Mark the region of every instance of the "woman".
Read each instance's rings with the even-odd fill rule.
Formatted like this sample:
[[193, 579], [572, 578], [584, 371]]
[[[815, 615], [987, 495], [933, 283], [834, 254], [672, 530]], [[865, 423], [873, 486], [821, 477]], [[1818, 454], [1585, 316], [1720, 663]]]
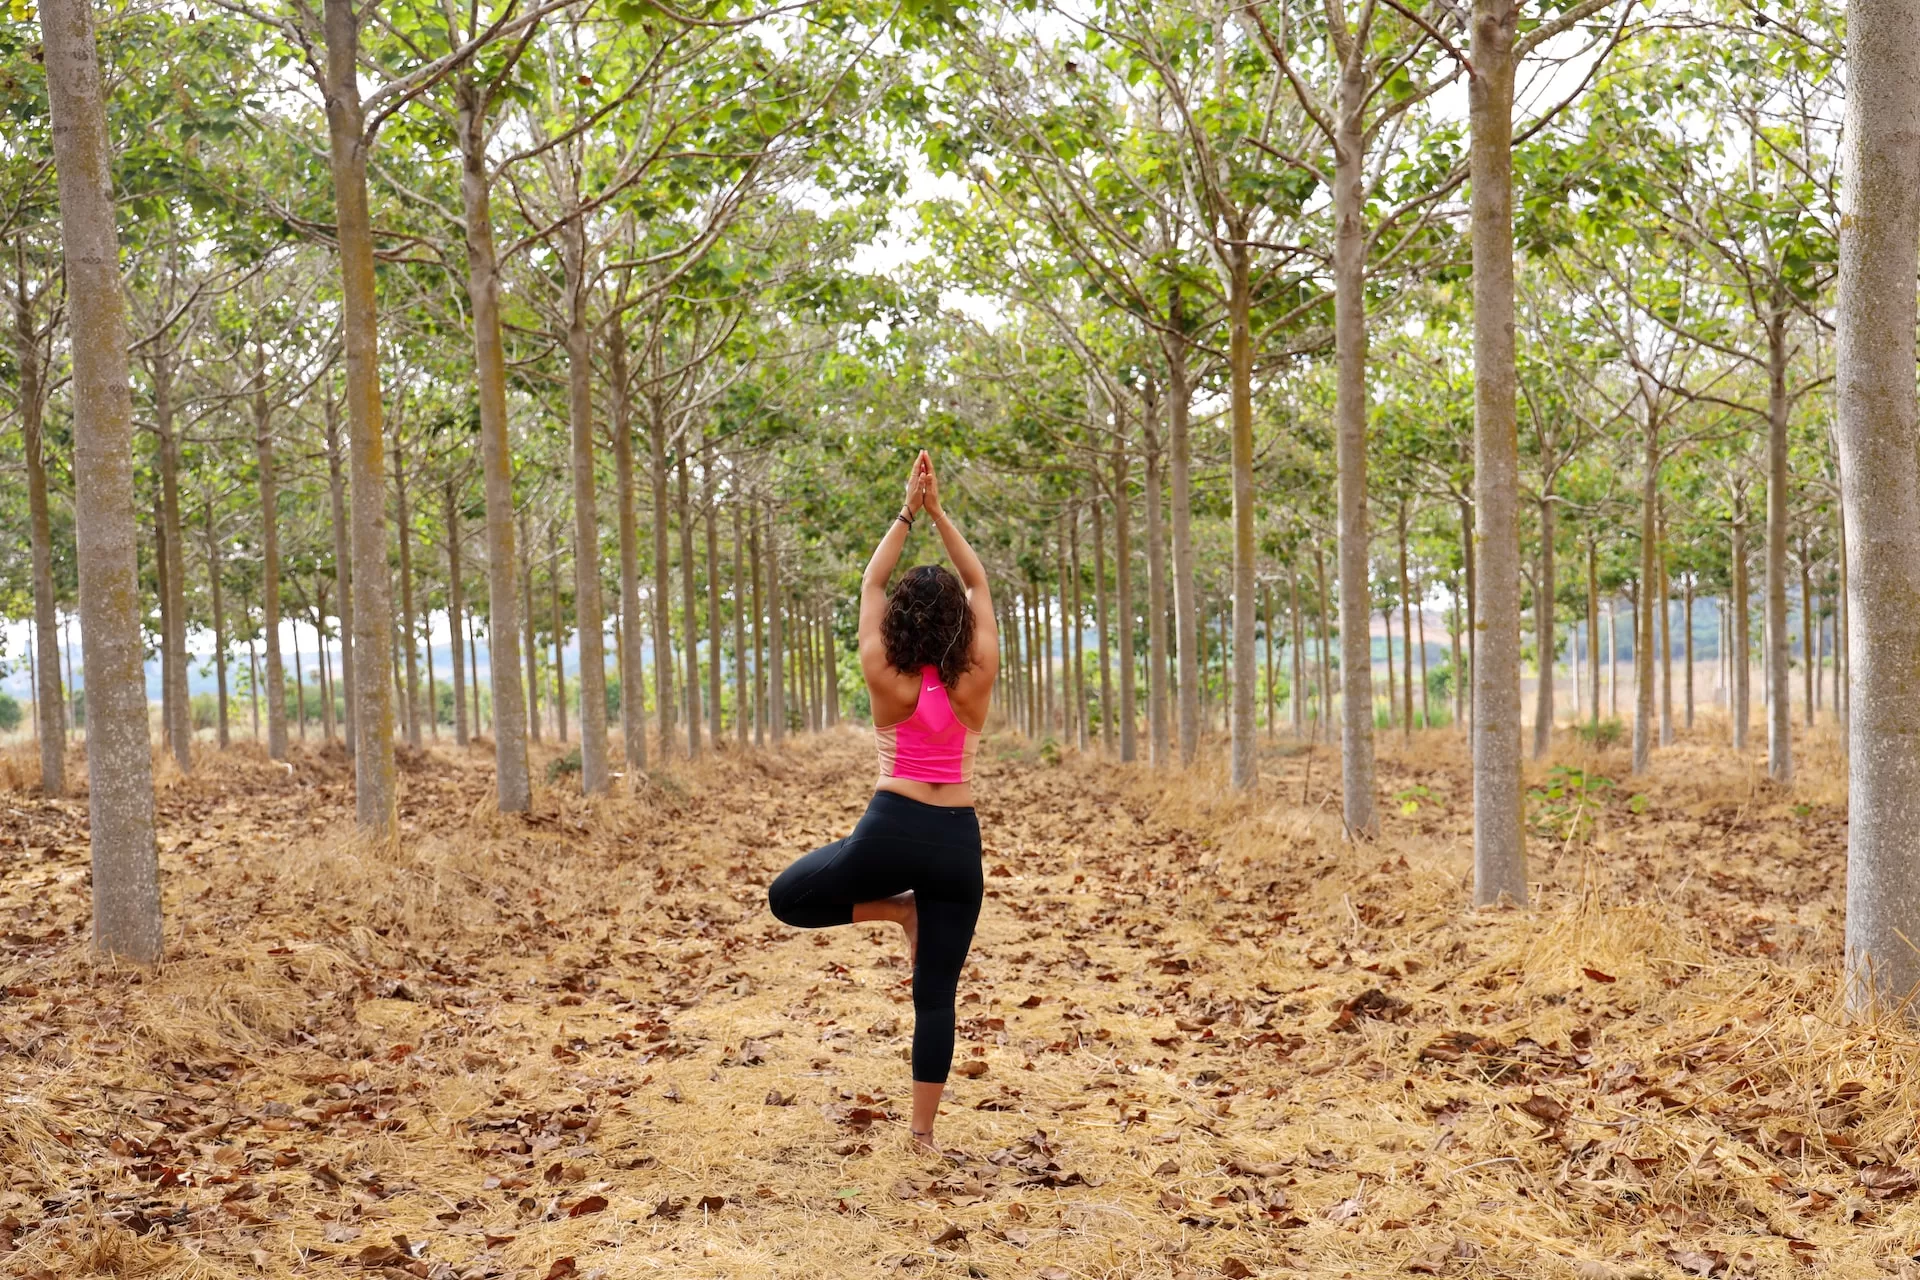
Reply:
[[[982, 902], [981, 840], [970, 783], [975, 743], [985, 722], [999, 658], [995, 618], [983, 564], [942, 509], [931, 458], [922, 450], [913, 466], [902, 506], [862, 575], [858, 640], [862, 669], [870, 691], [880, 759], [876, 793], [852, 834], [801, 857], [777, 878], [768, 892], [772, 913], [791, 926], [817, 928], [856, 922], [891, 921], [902, 924], [911, 951], [915, 1013], [911, 1134], [916, 1143], [937, 1153], [931, 1134], [953, 1055], [956, 991]], [[934, 564], [914, 567], [889, 592], [887, 586], [917, 517], [930, 518], [958, 575]]]

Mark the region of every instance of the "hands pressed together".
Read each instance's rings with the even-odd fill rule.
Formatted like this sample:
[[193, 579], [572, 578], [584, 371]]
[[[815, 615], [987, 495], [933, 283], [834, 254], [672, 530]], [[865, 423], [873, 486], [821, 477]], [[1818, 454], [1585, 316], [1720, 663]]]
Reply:
[[912, 465], [907, 483], [904, 513], [910, 518], [918, 515], [923, 509], [935, 516], [940, 515], [940, 506], [937, 479], [929, 454], [925, 450], [921, 450]]

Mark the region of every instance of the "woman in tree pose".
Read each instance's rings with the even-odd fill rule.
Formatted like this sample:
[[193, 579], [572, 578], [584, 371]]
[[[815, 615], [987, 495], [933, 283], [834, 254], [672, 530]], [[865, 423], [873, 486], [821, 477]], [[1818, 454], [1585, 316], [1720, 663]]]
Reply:
[[[913, 966], [912, 1137], [936, 1153], [931, 1133], [953, 1057], [956, 991], [983, 899], [981, 836], [970, 783], [975, 745], [986, 718], [998, 664], [997, 631], [986, 575], [980, 560], [942, 509], [931, 458], [922, 450], [912, 466], [904, 503], [872, 557], [862, 578], [858, 638], [863, 673], [869, 687], [880, 757], [876, 791], [853, 833], [799, 858], [769, 888], [770, 909], [783, 922], [805, 929], [889, 920], [903, 925]], [[930, 518], [957, 573], [935, 564], [912, 567], [889, 591], [887, 585], [918, 516]]]

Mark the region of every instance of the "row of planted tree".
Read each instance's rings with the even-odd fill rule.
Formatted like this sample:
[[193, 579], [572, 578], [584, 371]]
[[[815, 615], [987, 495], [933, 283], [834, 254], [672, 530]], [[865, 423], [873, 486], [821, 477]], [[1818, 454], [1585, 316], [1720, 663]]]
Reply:
[[[889, 512], [908, 449], [934, 448], [1001, 588], [1010, 719], [1168, 762], [1194, 760], [1204, 719], [1225, 713], [1233, 785], [1257, 785], [1259, 732], [1337, 712], [1344, 823], [1360, 839], [1376, 832], [1374, 615], [1388, 638], [1387, 721], [1410, 726], [1430, 607], [1438, 607], [1455, 716], [1472, 729], [1477, 903], [1524, 899], [1522, 675], [1568, 645], [1588, 719], [1599, 716], [1600, 621], [1628, 612], [1634, 668], [1634, 767], [1646, 769], [1701, 597], [1724, 603], [1718, 655], [1760, 653], [1771, 776], [1792, 780], [1792, 668], [1849, 673], [1857, 882], [1901, 901], [1899, 781], [1920, 764], [1886, 745], [1908, 627], [1893, 606], [1920, 566], [1913, 470], [1911, 209], [1860, 174], [1901, 173], [1910, 0], [1858, 0], [1843, 60], [1835, 11], [1708, 0], [1689, 6], [1267, 0], [1232, 6], [881, 6], [846, 0], [767, 8], [571, 0], [467, 8], [231, 0], [94, 15], [83, 0], [53, 0], [1, 29], [0, 219], [13, 321], [8, 391], [26, 492], [5, 498], [17, 614], [31, 595], [44, 741], [58, 739], [60, 606], [79, 601], [101, 946], [140, 959], [160, 946], [144, 653], [157, 636], [167, 738], [190, 768], [189, 638], [207, 634], [216, 670], [247, 644], [250, 685], [284, 688], [283, 621], [329, 633], [318, 676], [341, 687], [359, 823], [380, 838], [395, 829], [394, 743], [417, 736], [441, 668], [419, 648], [444, 617], [455, 717], [486, 718], [504, 811], [529, 807], [528, 735], [573, 712], [586, 793], [613, 785], [608, 715], [625, 715], [628, 766], [655, 750], [839, 716], [851, 580]], [[1898, 909], [1855, 905], [1855, 998], [1920, 978]], [[1725, 681], [1738, 746], [1749, 722], [1748, 662], [1731, 659]], [[1534, 680], [1536, 736], [1556, 720], [1552, 678]], [[268, 742], [285, 749], [283, 699], [267, 697]], [[572, 634], [576, 690], [550, 681]]]

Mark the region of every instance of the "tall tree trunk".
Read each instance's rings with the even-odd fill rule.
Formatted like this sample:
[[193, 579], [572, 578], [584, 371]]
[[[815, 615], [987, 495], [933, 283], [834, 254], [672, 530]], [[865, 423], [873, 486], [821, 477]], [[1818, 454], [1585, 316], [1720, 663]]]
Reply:
[[655, 704], [660, 754], [663, 764], [678, 755], [674, 727], [677, 711], [671, 637], [671, 572], [667, 445], [668, 422], [665, 408], [657, 399], [650, 399], [650, 477], [653, 523], [652, 533], [654, 560], [653, 621], [655, 680]]
[[[1119, 758], [1128, 765], [1140, 759], [1139, 708], [1134, 704], [1138, 691], [1133, 672], [1133, 508], [1125, 427], [1120, 417], [1126, 402], [1117, 398], [1114, 402], [1114, 423], [1119, 440], [1114, 447], [1114, 622], [1119, 630]], [[1146, 573], [1148, 580], [1148, 611], [1160, 597], [1156, 552], [1161, 541], [1156, 516], [1160, 510], [1160, 490], [1151, 452], [1147, 454], [1146, 473]], [[1149, 692], [1145, 708], [1150, 719], [1158, 703]], [[1155, 731], [1165, 734], [1164, 713]], [[1153, 755], [1154, 764], [1162, 764], [1163, 756]], [[1150, 744], [1161, 740], [1148, 733]]]
[[685, 706], [687, 722], [687, 746], [689, 758], [696, 758], [701, 752], [701, 705], [699, 643], [700, 637], [697, 613], [697, 585], [693, 554], [693, 533], [689, 497], [689, 449], [683, 448], [677, 462], [677, 492], [676, 515], [679, 527], [679, 558], [681, 569], [686, 666]]
[[1421, 708], [1421, 725], [1423, 729], [1431, 727], [1431, 720], [1429, 699], [1428, 660], [1426, 647], [1424, 597], [1417, 573], [1413, 584], [1418, 603], [1415, 613], [1420, 676], [1419, 681]]
[[1106, 603], [1106, 513], [1096, 492], [1092, 509], [1092, 646], [1100, 659], [1100, 751], [1114, 755], [1114, 662], [1108, 643], [1108, 607]]
[[262, 536], [262, 602], [264, 635], [268, 752], [271, 759], [285, 760], [288, 748], [283, 665], [279, 633], [281, 619], [279, 542], [277, 516], [277, 479], [270, 407], [265, 380], [263, 345], [256, 340], [253, 355], [251, 403]]
[[1497, 903], [1503, 896], [1524, 905], [1528, 893], [1522, 810], [1520, 682], [1520, 549], [1517, 517], [1518, 463], [1512, 203], [1512, 112], [1514, 85], [1514, 41], [1520, 6], [1517, 0], [1473, 0], [1470, 54], [1476, 67], [1469, 88], [1475, 375], [1474, 499], [1481, 620], [1474, 630], [1472, 710], [1476, 906]]
[[548, 549], [551, 635], [553, 650], [553, 697], [557, 740], [564, 744], [568, 739], [564, 652], [565, 625], [562, 611], [561, 568], [558, 521], [548, 524]]
[[1693, 575], [1689, 572], [1683, 576], [1683, 618], [1684, 690], [1684, 723], [1689, 730], [1693, 727], [1695, 706], [1693, 616], [1694, 591]]
[[1779, 298], [1767, 317], [1769, 412], [1768, 416], [1765, 617], [1766, 656], [1765, 677], [1768, 683], [1768, 773], [1776, 783], [1790, 784], [1793, 776], [1790, 692], [1790, 642], [1787, 611], [1789, 469], [1789, 402], [1786, 385], [1788, 355], [1785, 308]]
[[1172, 715], [1168, 677], [1169, 650], [1167, 621], [1169, 588], [1160, 441], [1158, 437], [1157, 402], [1150, 399], [1142, 418], [1145, 435], [1145, 495], [1146, 555], [1148, 578], [1147, 622], [1148, 640], [1147, 713], [1150, 763], [1157, 768], [1166, 768], [1173, 762]]
[[527, 744], [529, 714], [520, 669], [519, 585], [515, 581], [514, 510], [510, 444], [507, 437], [506, 372], [499, 298], [498, 269], [490, 209], [492, 174], [486, 157], [486, 106], [474, 77], [462, 76], [455, 80], [456, 132], [462, 157], [461, 180], [464, 237], [468, 264], [467, 287], [475, 345], [477, 398], [485, 492], [488, 589], [489, 664], [498, 809], [502, 812], [527, 812], [532, 804]]
[[405, 637], [404, 727], [408, 746], [415, 750], [421, 749], [419, 678], [411, 553], [411, 528], [405, 467], [404, 440], [396, 424], [393, 447], [399, 577], [401, 605], [401, 635]]
[[1351, 837], [1368, 838], [1376, 831], [1368, 515], [1367, 504], [1367, 403], [1366, 398], [1367, 320], [1365, 310], [1364, 110], [1369, 84], [1367, 53], [1358, 49], [1341, 58], [1334, 123], [1334, 248], [1336, 381], [1335, 434], [1337, 485], [1339, 617], [1343, 698], [1342, 769], [1344, 823]]
[[743, 524], [743, 507], [737, 498], [732, 504], [732, 527], [733, 558], [731, 588], [733, 611], [733, 667], [735, 704], [735, 737], [739, 746], [744, 748], [749, 744], [752, 717], [749, 687], [749, 663], [747, 649], [747, 606], [745, 562], [746, 539]]
[[1072, 730], [1076, 747], [1084, 752], [1090, 744], [1087, 717], [1088, 701], [1086, 695], [1083, 645], [1084, 641], [1082, 589], [1079, 547], [1079, 518], [1077, 509], [1067, 517], [1068, 580], [1071, 586], [1070, 599], [1064, 605], [1069, 614], [1071, 712]]
[[1803, 539], [1799, 563], [1800, 593], [1802, 620], [1801, 636], [1802, 640], [1803, 704], [1806, 724], [1810, 729], [1815, 723], [1814, 691], [1817, 683], [1816, 677], [1817, 663], [1815, 635], [1817, 625], [1813, 607], [1806, 545]]
[[1319, 651], [1317, 735], [1319, 723], [1325, 723], [1329, 734], [1334, 730], [1331, 712], [1332, 685], [1331, 630], [1331, 617], [1324, 554], [1317, 544], [1315, 550], [1315, 566], [1318, 610], [1317, 615], [1318, 645]]
[[[341, 677], [345, 698], [345, 748], [349, 761], [355, 758], [357, 746], [355, 732], [356, 720], [353, 639], [354, 615], [352, 585], [352, 560], [349, 543], [351, 527], [346, 516], [345, 458], [340, 437], [337, 406], [329, 388], [324, 403], [336, 593], [340, 626]], [[258, 738], [257, 723], [254, 737]]]
[[144, 679], [134, 498], [132, 406], [119, 260], [103, 94], [91, 9], [86, 0], [42, 0], [39, 7], [58, 187], [71, 340], [76, 536], [84, 653], [94, 947], [109, 955], [142, 964], [159, 960], [162, 940], [148, 711]]
[[534, 743], [540, 742], [543, 734], [540, 706], [540, 651], [536, 642], [531, 540], [528, 510], [523, 507], [520, 512], [520, 579], [524, 594], [521, 602], [525, 633], [527, 715], [531, 738]]
[[708, 654], [707, 672], [708, 738], [717, 748], [723, 739], [722, 674], [722, 622], [717, 543], [717, 501], [715, 491], [715, 457], [710, 444], [704, 453], [702, 488], [707, 589]]
[[462, 749], [470, 743], [470, 730], [466, 698], [466, 665], [463, 659], [462, 623], [465, 615], [461, 555], [461, 519], [453, 480], [449, 479], [444, 484], [445, 532], [448, 551], [448, 615], [452, 674], [455, 741]]
[[[1255, 499], [1253, 488], [1254, 447], [1251, 394], [1252, 346], [1250, 327], [1251, 292], [1250, 271], [1251, 249], [1246, 242], [1245, 227], [1239, 227], [1228, 250], [1230, 331], [1231, 477], [1233, 538], [1232, 672], [1230, 776], [1235, 789], [1251, 789], [1257, 781], [1255, 702], [1258, 656], [1255, 645], [1256, 582]], [[1271, 644], [1271, 621], [1269, 616], [1269, 649]]]
[[1174, 615], [1174, 653], [1178, 672], [1176, 688], [1179, 760], [1183, 767], [1193, 765], [1197, 752], [1199, 732], [1199, 622], [1191, 529], [1190, 420], [1193, 389], [1188, 365], [1189, 343], [1183, 330], [1186, 320], [1181, 292], [1176, 284], [1171, 291], [1169, 306], [1169, 329], [1161, 338], [1167, 366], [1167, 388], [1172, 592]]
[[574, 518], [574, 620], [578, 638], [578, 680], [582, 792], [588, 795], [604, 795], [610, 790], [606, 714], [606, 681], [597, 494], [594, 469], [593, 374], [592, 338], [588, 325], [591, 268], [584, 218], [574, 218], [562, 231], [561, 242], [567, 280], [566, 345], [568, 356], [571, 463]]
[[214, 635], [214, 655], [216, 671], [216, 726], [218, 747], [224, 751], [230, 744], [228, 706], [227, 647], [222, 582], [223, 566], [211, 502], [205, 507], [205, 529], [210, 597]]
[[1916, 248], [1920, 242], [1920, 12], [1913, 0], [1853, 0], [1847, 20], [1848, 83], [1842, 146], [1841, 226], [1837, 329], [1837, 437], [1848, 563], [1849, 658], [1860, 659], [1849, 680], [1850, 749], [1845, 992], [1850, 1009], [1863, 1014], [1897, 1007], [1912, 1017], [1911, 996], [1920, 983], [1920, 872], [1913, 850], [1920, 821], [1920, 631], [1920, 488], [1915, 485], [1915, 456], [1920, 447], [1915, 390]]
[[[351, 442], [354, 578], [358, 588], [354, 618], [356, 658], [361, 670], [384, 674], [392, 655], [392, 613], [388, 589], [384, 427], [379, 378], [378, 327], [373, 245], [366, 179], [368, 143], [358, 81], [358, 21], [350, 0], [323, 0], [326, 49], [326, 103], [336, 215], [336, 240], [342, 280], [342, 323]], [[356, 819], [361, 828], [383, 839], [393, 834], [397, 815], [391, 689], [379, 674], [356, 685]]]
[[620, 316], [616, 313], [609, 322], [607, 351], [611, 388], [612, 426], [618, 497], [618, 525], [621, 589], [621, 715], [624, 757], [629, 770], [645, 770], [647, 763], [643, 629], [641, 624], [640, 577], [636, 504], [637, 494], [633, 462], [631, 397], [625, 335]]
[[1556, 516], [1555, 504], [1549, 494], [1537, 504], [1541, 533], [1540, 575], [1535, 594], [1536, 646], [1539, 677], [1536, 685], [1535, 714], [1532, 755], [1535, 760], [1544, 760], [1548, 754], [1555, 715], [1555, 668], [1557, 625], [1555, 614], [1556, 570], [1554, 547]]
[[756, 747], [764, 745], [769, 723], [769, 689], [767, 675], [767, 649], [765, 641], [765, 615], [763, 611], [763, 563], [761, 549], [760, 516], [757, 510], [752, 512], [749, 528], [749, 556], [752, 571], [751, 592], [752, 614], [754, 743]]
[[1291, 624], [1291, 658], [1289, 704], [1292, 734], [1297, 739], [1304, 737], [1305, 727], [1303, 695], [1306, 687], [1305, 673], [1304, 627], [1300, 604], [1298, 569], [1290, 564], [1288, 579], [1289, 595], [1288, 608]]
[[166, 525], [160, 498], [156, 492], [154, 499], [153, 518], [154, 535], [154, 565], [160, 616], [159, 648], [162, 666], [161, 687], [161, 723], [164, 745], [171, 750], [174, 737], [174, 682], [172, 674], [172, 653], [170, 642], [173, 627], [172, 594], [168, 585], [170, 557], [167, 553]]
[[293, 614], [286, 619], [293, 647], [293, 668], [295, 679], [295, 721], [299, 739], [304, 743], [306, 736], [306, 725], [307, 715], [304, 694], [304, 671], [298, 638], [298, 614]]
[[488, 730], [482, 716], [480, 696], [480, 684], [477, 667], [477, 626], [473, 611], [469, 609], [463, 620], [466, 637], [466, 648], [468, 664], [469, 694], [471, 705], [471, 722], [474, 733], [484, 733]]
[[1588, 676], [1590, 687], [1591, 722], [1595, 729], [1594, 744], [1598, 745], [1598, 728], [1600, 721], [1600, 702], [1601, 676], [1599, 662], [1599, 595], [1597, 571], [1597, 545], [1590, 537], [1587, 542], [1587, 590]]
[[1675, 739], [1675, 723], [1672, 687], [1671, 599], [1669, 567], [1666, 542], [1666, 521], [1662, 502], [1658, 530], [1657, 550], [1660, 666], [1659, 670], [1661, 705], [1660, 725], [1662, 746], [1671, 745]]
[[1659, 421], [1648, 379], [1642, 374], [1640, 390], [1646, 414], [1643, 456], [1640, 567], [1638, 589], [1635, 599], [1635, 629], [1633, 647], [1635, 687], [1635, 719], [1632, 741], [1632, 772], [1637, 775], [1648, 771], [1656, 727], [1657, 637], [1655, 623], [1659, 566], [1657, 517], [1659, 502], [1658, 480], [1660, 463], [1658, 439]]
[[165, 701], [168, 740], [181, 773], [190, 773], [192, 729], [188, 689], [187, 618], [185, 600], [184, 532], [179, 499], [179, 439], [173, 420], [173, 353], [168, 336], [163, 335], [151, 359], [155, 423], [159, 442], [160, 484], [160, 516], [164, 537], [161, 551], [165, 559], [166, 626], [163, 641], [166, 658], [162, 671], [167, 693]]
[[1462, 530], [1465, 595], [1466, 664], [1462, 673], [1468, 705], [1462, 724], [1471, 718], [1472, 687], [1477, 669], [1476, 661], [1478, 650], [1478, 594], [1477, 565], [1474, 530], [1474, 512], [1472, 503], [1462, 497], [1458, 504]]
[[[1403, 500], [1399, 505], [1397, 522], [1398, 582], [1401, 605], [1402, 670], [1403, 738], [1410, 741], [1413, 724], [1413, 634], [1412, 617], [1413, 603], [1408, 561], [1408, 518], [1407, 503]], [[1391, 683], [1392, 672], [1389, 664], [1388, 678]]]
[[1744, 501], [1738, 499], [1730, 531], [1731, 549], [1731, 638], [1729, 658], [1731, 685], [1732, 746], [1738, 753], [1748, 749], [1750, 718], [1750, 641], [1749, 628], [1750, 610]]
[[769, 674], [771, 741], [777, 747], [783, 740], [787, 726], [783, 670], [784, 628], [782, 604], [784, 589], [779, 573], [778, 526], [774, 509], [769, 505], [767, 516], [767, 536], [766, 540], [768, 579], [769, 642], [768, 648], [770, 669]]
[[1261, 588], [1261, 606], [1262, 628], [1264, 635], [1264, 665], [1266, 736], [1270, 741], [1277, 736], [1277, 690], [1274, 657], [1274, 624], [1271, 583], [1262, 583]]
[[34, 608], [34, 690], [42, 793], [52, 798], [66, 795], [66, 721], [58, 636], [58, 603], [52, 568], [51, 522], [43, 433], [45, 393], [42, 380], [41, 353], [25, 271], [25, 252], [23, 243], [16, 246], [15, 338], [29, 510], [29, 530]]

